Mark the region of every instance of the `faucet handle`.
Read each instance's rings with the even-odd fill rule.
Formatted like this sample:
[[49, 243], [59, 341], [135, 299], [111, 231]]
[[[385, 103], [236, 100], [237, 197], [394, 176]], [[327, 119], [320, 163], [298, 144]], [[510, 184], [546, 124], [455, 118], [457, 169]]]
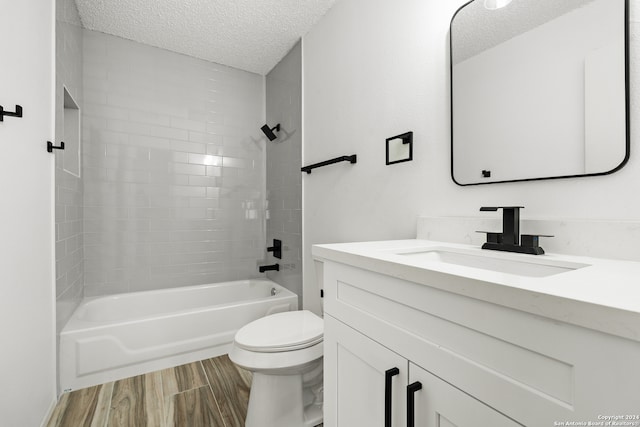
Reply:
[[539, 238], [542, 237], [555, 237], [552, 235], [536, 235], [522, 234], [521, 237], [521, 246], [526, 247], [535, 248], [539, 247]]
[[482, 233], [486, 234], [486, 241], [489, 243], [503, 243], [503, 234], [499, 232], [481, 231], [475, 231], [478, 233]]
[[282, 257], [282, 241], [278, 239], [273, 239], [273, 246], [271, 247], [267, 247], [267, 252], [273, 252], [273, 256], [276, 258], [281, 259]]

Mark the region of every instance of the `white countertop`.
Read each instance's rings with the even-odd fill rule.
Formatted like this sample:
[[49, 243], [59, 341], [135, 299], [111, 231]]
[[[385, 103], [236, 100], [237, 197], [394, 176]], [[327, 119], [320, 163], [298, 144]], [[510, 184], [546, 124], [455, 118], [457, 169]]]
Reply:
[[554, 254], [536, 256], [484, 250], [478, 255], [535, 263], [574, 263], [588, 265], [582, 268], [544, 277], [529, 277], [434, 261], [423, 261], [395, 253], [440, 248], [456, 250], [479, 250], [477, 246], [414, 239], [404, 240], [314, 245], [312, 251], [314, 259], [341, 263], [500, 305], [634, 340], [640, 342], [640, 262], [603, 259]]

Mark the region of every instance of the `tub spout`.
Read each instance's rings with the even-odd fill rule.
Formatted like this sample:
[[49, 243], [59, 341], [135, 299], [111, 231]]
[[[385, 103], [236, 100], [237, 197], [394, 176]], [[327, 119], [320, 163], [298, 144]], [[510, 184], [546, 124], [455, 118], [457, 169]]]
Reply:
[[259, 266], [259, 272], [264, 273], [262, 272], [269, 271], [279, 271], [279, 264], [276, 263], [276, 264], [271, 265]]

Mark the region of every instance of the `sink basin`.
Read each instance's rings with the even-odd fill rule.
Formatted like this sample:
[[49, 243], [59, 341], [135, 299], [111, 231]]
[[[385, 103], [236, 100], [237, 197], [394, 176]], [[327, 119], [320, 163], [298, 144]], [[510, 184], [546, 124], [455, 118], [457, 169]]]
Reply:
[[475, 268], [529, 277], [545, 277], [572, 271], [589, 265], [583, 264], [553, 260], [547, 260], [530, 255], [516, 255], [516, 256], [532, 257], [526, 260], [512, 259], [509, 254], [496, 254], [480, 250], [472, 251], [443, 248], [432, 248], [408, 252], [396, 252], [396, 254], [408, 257], [411, 261], [437, 262]]

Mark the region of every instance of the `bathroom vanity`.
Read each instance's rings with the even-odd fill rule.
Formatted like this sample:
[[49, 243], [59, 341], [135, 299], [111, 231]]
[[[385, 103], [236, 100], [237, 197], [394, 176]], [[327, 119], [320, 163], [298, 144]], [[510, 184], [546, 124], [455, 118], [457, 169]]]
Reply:
[[555, 426], [575, 422], [605, 423], [613, 416], [640, 426], [640, 263], [549, 254], [540, 256], [482, 251], [480, 247], [420, 240], [314, 245], [313, 252], [324, 288], [325, 330], [325, 426], [338, 426]]

